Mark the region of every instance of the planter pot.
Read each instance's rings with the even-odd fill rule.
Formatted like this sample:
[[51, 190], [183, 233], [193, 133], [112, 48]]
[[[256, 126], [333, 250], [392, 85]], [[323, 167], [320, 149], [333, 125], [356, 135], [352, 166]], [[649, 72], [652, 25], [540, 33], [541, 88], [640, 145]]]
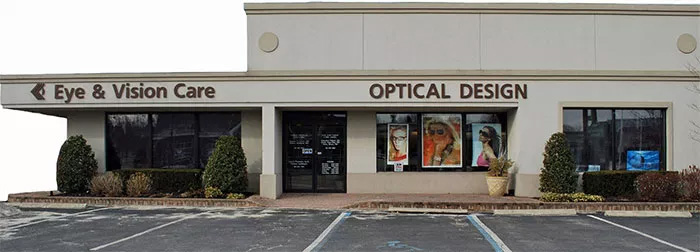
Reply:
[[508, 177], [498, 177], [486, 176], [486, 179], [488, 187], [489, 192], [489, 196], [494, 197], [501, 197], [506, 193], [507, 189], [508, 181]]

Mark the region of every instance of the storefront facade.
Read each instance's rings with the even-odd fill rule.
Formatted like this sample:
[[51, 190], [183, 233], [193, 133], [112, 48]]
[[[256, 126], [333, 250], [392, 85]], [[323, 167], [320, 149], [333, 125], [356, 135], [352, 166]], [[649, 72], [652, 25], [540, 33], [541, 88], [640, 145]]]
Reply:
[[700, 162], [700, 144], [695, 126], [700, 123], [700, 112], [693, 109], [694, 104], [700, 104], [700, 95], [691, 91], [700, 79], [687, 68], [696, 62], [697, 39], [700, 32], [700, 6], [563, 4], [438, 4], [308, 3], [300, 4], [245, 4], [248, 20], [248, 72], [30, 75], [1, 75], [3, 107], [67, 117], [69, 135], [83, 134], [95, 151], [100, 171], [128, 168], [203, 168], [218, 135], [240, 135], [248, 163], [250, 190], [274, 199], [284, 192], [403, 193], [486, 193], [485, 171], [490, 157], [506, 156], [517, 163], [511, 174], [510, 188], [519, 196], [538, 196], [538, 178], [545, 143], [553, 132], [566, 132], [580, 172], [598, 170], [678, 170]]

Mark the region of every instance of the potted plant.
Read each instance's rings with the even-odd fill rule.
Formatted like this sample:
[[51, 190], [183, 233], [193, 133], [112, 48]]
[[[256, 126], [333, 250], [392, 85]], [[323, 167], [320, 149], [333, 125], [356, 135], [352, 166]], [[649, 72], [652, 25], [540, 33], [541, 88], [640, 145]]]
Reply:
[[508, 170], [513, 166], [514, 162], [504, 156], [499, 157], [501, 158], [494, 158], [490, 160], [488, 172], [486, 178], [489, 191], [489, 195], [493, 197], [500, 197], [504, 195], [507, 191], [508, 179]]

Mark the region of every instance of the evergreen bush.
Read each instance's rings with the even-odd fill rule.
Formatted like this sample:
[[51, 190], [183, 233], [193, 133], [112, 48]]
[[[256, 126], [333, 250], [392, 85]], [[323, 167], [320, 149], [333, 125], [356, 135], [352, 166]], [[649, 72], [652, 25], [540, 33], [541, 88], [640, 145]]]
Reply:
[[248, 183], [246, 158], [241, 145], [240, 138], [233, 136], [222, 136], [217, 140], [214, 151], [209, 158], [203, 176], [203, 182], [205, 188], [211, 187], [220, 189], [224, 194], [246, 192]]
[[95, 158], [94, 153], [81, 134], [76, 136], [70, 136], [63, 144], [60, 150], [57, 162], [56, 178], [58, 190], [62, 192], [71, 194], [88, 192], [91, 180], [97, 170], [97, 162]]
[[150, 169], [137, 169], [122, 169], [113, 171], [120, 175], [125, 185], [128, 178], [137, 173], [144, 173], [151, 181], [151, 193], [181, 193], [191, 191], [203, 190], [202, 186], [201, 169], [172, 169], [168, 168]]
[[559, 132], [553, 134], [547, 142], [545, 148], [543, 166], [540, 176], [540, 185], [539, 190], [542, 192], [565, 193], [572, 193], [576, 190], [578, 177], [575, 170], [574, 158], [564, 133]]

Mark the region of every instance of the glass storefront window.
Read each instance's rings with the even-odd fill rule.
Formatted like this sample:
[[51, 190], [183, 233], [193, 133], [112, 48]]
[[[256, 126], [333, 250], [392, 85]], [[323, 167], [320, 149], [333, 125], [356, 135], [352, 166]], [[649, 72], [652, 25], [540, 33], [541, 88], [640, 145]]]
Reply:
[[107, 135], [107, 142], [106, 146], [108, 155], [107, 164], [110, 169], [133, 168], [146, 168], [150, 166], [149, 154], [150, 148], [148, 144], [144, 144], [150, 142], [150, 127], [148, 114], [116, 114], [114, 115], [108, 115], [106, 119]]
[[605, 170], [664, 170], [665, 132], [665, 110], [659, 109], [617, 109], [595, 108], [564, 108], [563, 128], [574, 156], [578, 172]]
[[108, 170], [131, 168], [204, 168], [216, 141], [220, 136], [227, 135], [240, 136], [240, 130], [241, 118], [239, 113], [158, 113], [154, 114], [107, 114], [107, 148]]
[[377, 137], [377, 172], [393, 172], [398, 162], [404, 171], [486, 171], [488, 164], [488, 157], [498, 157], [505, 154], [506, 146], [506, 113], [378, 113], [376, 117]]

